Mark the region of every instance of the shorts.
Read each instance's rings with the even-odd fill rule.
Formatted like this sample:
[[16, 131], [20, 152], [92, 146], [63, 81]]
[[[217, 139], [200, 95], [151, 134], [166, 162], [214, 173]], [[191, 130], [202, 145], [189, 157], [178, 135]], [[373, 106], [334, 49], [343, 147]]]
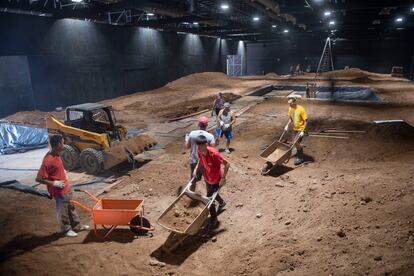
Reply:
[[[292, 144], [297, 136], [302, 131], [298, 131], [294, 130], [292, 132], [292, 140], [291, 138]], [[303, 139], [303, 137], [300, 137], [297, 142], [299, 144], [301, 144]]]
[[[216, 128], [216, 134], [217, 138], [224, 137], [223, 136], [223, 135], [225, 136], [227, 140], [232, 140], [233, 136], [232, 137], [232, 133], [231, 129], [230, 131], [221, 131], [221, 136], [220, 133], [220, 128]], [[219, 136], [220, 134], [220, 137]]]

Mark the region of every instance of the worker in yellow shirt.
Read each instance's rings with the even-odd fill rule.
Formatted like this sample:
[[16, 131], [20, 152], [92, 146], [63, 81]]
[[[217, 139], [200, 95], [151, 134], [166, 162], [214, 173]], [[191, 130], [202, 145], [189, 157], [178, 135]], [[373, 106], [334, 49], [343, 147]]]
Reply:
[[294, 136], [293, 140], [297, 139], [296, 146], [297, 151], [296, 156], [294, 163], [296, 165], [300, 165], [303, 161], [303, 148], [301, 144], [303, 136], [304, 137], [308, 119], [305, 109], [300, 105], [296, 104], [296, 98], [293, 97], [288, 99], [289, 107], [288, 113], [289, 117], [289, 120], [285, 127], [285, 132], [288, 132], [289, 126], [293, 121], [293, 130]]

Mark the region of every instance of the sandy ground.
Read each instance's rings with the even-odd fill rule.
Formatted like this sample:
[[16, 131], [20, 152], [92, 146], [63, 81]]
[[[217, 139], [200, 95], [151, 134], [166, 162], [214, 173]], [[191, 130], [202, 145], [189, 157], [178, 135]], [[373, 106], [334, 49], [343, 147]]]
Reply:
[[[0, 270], [1, 275], [77, 275], [81, 274], [152, 275], [414, 275], [414, 133], [411, 127], [376, 127], [371, 124], [372, 120], [399, 119], [414, 123], [413, 103], [414, 91], [412, 82], [385, 78], [379, 82], [371, 82], [380, 88], [387, 104], [324, 103], [304, 100], [300, 102], [306, 109], [310, 118], [310, 132], [333, 128], [366, 131], [349, 135], [349, 139], [335, 139], [306, 137], [304, 143], [308, 162], [298, 167], [293, 165], [293, 160], [264, 177], [259, 172], [264, 162], [259, 156], [261, 150], [279, 136], [287, 119], [285, 99], [275, 98], [263, 101], [242, 114], [234, 131], [233, 152], [226, 156], [231, 164], [227, 184], [220, 193], [228, 203], [224, 212], [219, 215], [220, 224], [213, 234], [213, 238], [192, 238], [172, 254], [160, 253], [160, 249], [170, 232], [157, 225], [156, 220], [163, 210], [174, 200], [177, 190], [189, 180], [188, 155], [180, 138], [164, 138], [165, 154], [137, 169], [116, 174], [123, 181], [105, 196], [125, 198], [145, 198], [146, 216], [156, 228], [152, 235], [136, 237], [126, 228], [117, 230], [105, 241], [97, 239], [92, 232], [81, 233], [76, 239], [57, 236], [53, 201], [8, 190], [0, 190], [0, 238], [1, 263]], [[204, 73], [204, 83], [182, 79], [156, 91], [107, 101], [119, 112], [118, 119], [130, 127], [146, 126], [167, 121], [165, 115], [172, 113], [163, 106], [177, 106], [190, 100], [205, 99], [218, 91], [243, 95], [255, 87], [275, 82], [268, 77], [251, 79], [220, 79], [217, 73]], [[175, 130], [170, 133], [180, 137], [196, 125]], [[93, 204], [83, 195], [76, 193], [75, 198], [84, 203]], [[90, 218], [85, 211], [79, 210], [83, 221], [90, 224]], [[288, 82], [304, 83], [306, 79], [292, 79]], [[349, 80], [342, 80], [350, 85], [359, 85]], [[272, 77], [283, 83], [284, 77]], [[202, 189], [204, 183], [198, 182], [198, 189]], [[249, 101], [249, 97], [244, 97], [238, 101]]]

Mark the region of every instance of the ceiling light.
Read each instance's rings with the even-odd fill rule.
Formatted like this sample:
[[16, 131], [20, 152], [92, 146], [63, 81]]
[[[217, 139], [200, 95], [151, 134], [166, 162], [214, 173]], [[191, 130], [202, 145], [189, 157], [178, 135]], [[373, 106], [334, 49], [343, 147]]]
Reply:
[[402, 17], [398, 17], [397, 19], [396, 17], [396, 22], [402, 22], [403, 20], [403, 18]]
[[261, 19], [257, 16], [256, 16], [254, 17], [253, 18], [254, 21], [259, 21]]
[[221, 7], [221, 9], [225, 10], [229, 9], [229, 5], [227, 4], [223, 4], [219, 7]]
[[276, 25], [272, 25], [272, 28], [276, 28], [277, 26]]
[[194, 25], [199, 25], [199, 23], [197, 22], [193, 22]]
[[156, 14], [152, 13], [147, 13], [147, 16], [154, 16]]
[[290, 31], [287, 29], [286, 29], [282, 32], [287, 33]]
[[411, 11], [413, 11], [414, 13], [414, 7], [412, 7]]
[[331, 12], [329, 11], [325, 11], [324, 14], [324, 16], [330, 16], [331, 14]]
[[335, 21], [331, 21], [330, 20], [329, 25], [335, 25]]
[[73, 0], [71, 1], [77, 3], [82, 2], [82, 0]]

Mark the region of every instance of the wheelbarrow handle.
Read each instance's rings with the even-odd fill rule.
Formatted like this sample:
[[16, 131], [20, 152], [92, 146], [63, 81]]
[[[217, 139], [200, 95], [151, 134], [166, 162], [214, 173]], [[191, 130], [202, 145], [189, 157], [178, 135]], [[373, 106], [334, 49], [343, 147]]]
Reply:
[[78, 192], [82, 192], [86, 194], [87, 195], [96, 202], [97, 202], [100, 200], [91, 193], [85, 190], [81, 189], [74, 189], [74, 191]]
[[92, 213], [92, 209], [87, 207], [79, 202], [74, 200], [70, 200], [70, 204], [71, 203], [91, 213]]
[[278, 141], [281, 142], [283, 138], [286, 133], [286, 130], [284, 130], [281, 135]]

